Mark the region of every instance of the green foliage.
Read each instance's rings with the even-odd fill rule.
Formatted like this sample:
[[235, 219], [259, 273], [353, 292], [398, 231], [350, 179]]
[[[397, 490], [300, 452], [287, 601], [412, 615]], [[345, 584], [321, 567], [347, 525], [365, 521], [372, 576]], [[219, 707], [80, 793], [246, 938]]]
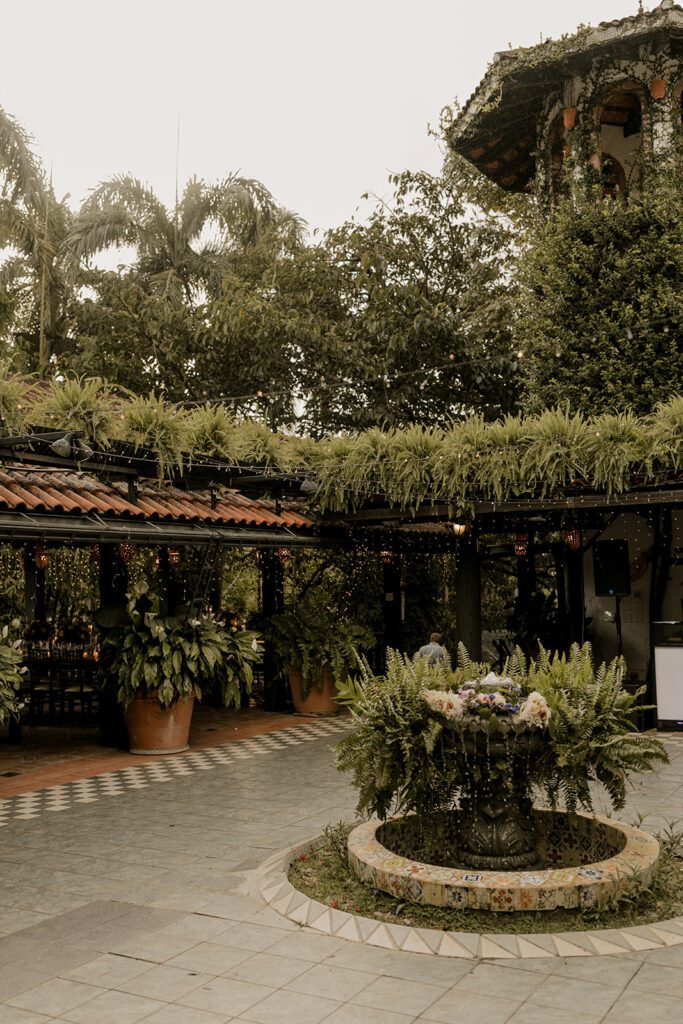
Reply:
[[224, 653], [221, 663], [217, 668], [214, 678], [214, 685], [217, 685], [223, 706], [239, 708], [241, 705], [242, 693], [251, 694], [253, 679], [253, 663], [259, 660], [261, 654], [259, 644], [260, 636], [258, 632], [231, 627], [223, 630]]
[[[472, 663], [461, 644], [457, 669], [418, 658], [414, 663], [396, 652], [389, 652], [385, 676], [374, 676], [364, 663], [361, 683], [346, 687], [340, 696], [353, 715], [355, 729], [338, 745], [338, 768], [352, 773], [352, 781], [359, 794], [358, 811], [363, 814], [372, 813], [384, 818], [394, 809], [401, 814], [414, 811], [422, 818], [453, 807], [472, 770], [455, 729], [447, 727], [447, 719], [431, 714], [422, 695], [425, 690], [456, 691], [467, 681], [486, 675], [490, 666]], [[542, 651], [538, 663], [529, 664], [519, 648], [502, 671], [528, 692], [540, 693], [552, 710], [545, 750], [528, 765], [530, 783], [537, 785], [554, 805], [560, 798], [571, 811], [579, 806], [592, 809], [592, 783], [603, 785], [614, 808], [623, 807], [626, 783], [631, 773], [647, 771], [668, 758], [660, 742], [651, 735], [636, 733], [632, 719], [641, 693], [631, 694], [622, 687], [626, 667], [619, 659], [594, 671], [590, 645], [574, 646], [569, 657]]]
[[11, 639], [9, 626], [5, 624], [0, 632], [0, 724], [6, 722], [9, 717], [17, 714], [20, 708], [19, 695], [22, 678], [22, 656], [18, 649], [20, 641]]
[[161, 473], [174, 473], [186, 458], [203, 455], [287, 475], [294, 473], [310, 477], [317, 485], [316, 498], [322, 509], [346, 511], [378, 495], [403, 508], [414, 509], [424, 500], [443, 500], [462, 512], [475, 500], [500, 500], [529, 495], [562, 496], [567, 486], [587, 485], [611, 495], [626, 492], [634, 483], [656, 485], [672, 479], [683, 465], [683, 397], [676, 395], [642, 419], [631, 413], [599, 413], [593, 417], [572, 413], [565, 407], [547, 410], [537, 417], [509, 417], [491, 423], [476, 415], [445, 428], [413, 425], [403, 430], [371, 428], [361, 434], [324, 437], [317, 441], [273, 432], [261, 421], [235, 420], [224, 405], [204, 405], [190, 413], [154, 394], [146, 398], [116, 391], [103, 380], [71, 377], [54, 382], [47, 393], [24, 378], [7, 374], [0, 381], [0, 416], [6, 425], [79, 427], [100, 446], [108, 439], [121, 439], [158, 453]]
[[551, 709], [550, 727], [552, 754], [542, 760], [539, 766], [539, 781], [553, 804], [560, 798], [571, 811], [579, 806], [592, 810], [591, 783], [599, 783], [604, 787], [613, 807], [619, 810], [625, 803], [626, 785], [630, 774], [651, 770], [657, 762], [667, 762], [663, 746], [653, 735], [636, 732], [634, 714], [645, 688], [632, 693], [625, 689], [626, 666], [621, 658], [594, 669], [590, 644], [581, 647], [573, 644], [569, 656], [556, 655], [552, 658], [542, 648], [538, 662], [530, 664], [526, 673], [529, 686], [543, 694]]
[[0, 433], [6, 437], [17, 433], [24, 429], [26, 422], [26, 415], [28, 411], [32, 384], [30, 378], [11, 373], [7, 362], [3, 360], [0, 364]]
[[150, 449], [157, 454], [159, 461], [159, 469], [161, 474], [168, 468], [183, 468], [183, 455], [187, 450], [188, 437], [187, 433], [186, 416], [183, 411], [168, 404], [162, 398], [152, 395], [147, 397], [136, 396], [122, 409], [122, 419], [121, 432], [124, 438], [131, 441], [136, 447]]
[[358, 652], [371, 647], [374, 643], [374, 635], [365, 625], [350, 618], [339, 617], [338, 609], [326, 602], [324, 597], [318, 591], [312, 591], [291, 608], [271, 619], [270, 632], [278, 654], [286, 666], [292, 666], [302, 673], [302, 696], [305, 701], [314, 685], [322, 692], [323, 687], [322, 668], [329, 665], [334, 682], [344, 680], [358, 665]]
[[187, 417], [187, 443], [192, 452], [200, 456], [216, 457], [230, 461], [235, 458], [235, 450], [237, 433], [234, 420], [224, 406], [213, 406], [207, 404], [194, 409]]
[[526, 407], [533, 412], [566, 401], [573, 411], [649, 414], [657, 404], [672, 399], [683, 375], [683, 246], [681, 227], [683, 220], [683, 191], [675, 175], [649, 176], [639, 195], [630, 195], [627, 202], [596, 198], [592, 194], [583, 201], [565, 200], [547, 223], [530, 234], [528, 250], [520, 261], [520, 300], [514, 327], [519, 347], [524, 351]]
[[218, 685], [228, 705], [237, 699], [239, 678], [249, 681], [250, 663], [257, 656], [252, 647], [257, 635], [232, 637], [209, 615], [160, 615], [158, 598], [146, 582], [140, 582], [130, 592], [124, 624], [110, 631], [106, 641], [111, 658], [111, 674], [118, 682], [117, 698], [125, 707], [139, 694], [156, 697], [165, 710], [180, 698], [185, 701], [194, 696], [200, 699], [205, 688]]
[[113, 388], [99, 378], [88, 378], [70, 375], [64, 378], [52, 380], [49, 387], [33, 405], [31, 411], [34, 424], [53, 429], [83, 430], [84, 439], [100, 448], [107, 447], [120, 428], [119, 419], [122, 402]]

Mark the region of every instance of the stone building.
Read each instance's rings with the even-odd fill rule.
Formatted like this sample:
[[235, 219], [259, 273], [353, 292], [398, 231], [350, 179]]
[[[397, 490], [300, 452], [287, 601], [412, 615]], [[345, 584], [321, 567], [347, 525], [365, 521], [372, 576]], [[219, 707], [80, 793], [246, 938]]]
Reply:
[[456, 151], [504, 189], [520, 193], [535, 187], [551, 204], [566, 185], [601, 180], [606, 193], [625, 193], [636, 188], [648, 163], [669, 159], [675, 151], [681, 130], [683, 82], [683, 7], [670, 0], [663, 0], [654, 10], [580, 29], [570, 37], [497, 53], [488, 71], [451, 128], [449, 142]]

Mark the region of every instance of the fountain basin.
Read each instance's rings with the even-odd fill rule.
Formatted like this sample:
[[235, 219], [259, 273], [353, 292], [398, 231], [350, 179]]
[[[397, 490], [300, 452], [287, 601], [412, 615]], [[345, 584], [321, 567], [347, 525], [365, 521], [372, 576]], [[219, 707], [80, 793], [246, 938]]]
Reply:
[[534, 810], [540, 867], [517, 871], [492, 871], [429, 864], [396, 854], [379, 840], [391, 841], [392, 829], [400, 829], [400, 823], [409, 819], [396, 818], [386, 823], [373, 819], [355, 828], [348, 838], [349, 864], [361, 880], [384, 892], [406, 901], [462, 910], [472, 909], [497, 912], [554, 910], [590, 907], [611, 897], [627, 879], [644, 886], [649, 883], [659, 858], [659, 842], [647, 832], [607, 818], [549, 810]]

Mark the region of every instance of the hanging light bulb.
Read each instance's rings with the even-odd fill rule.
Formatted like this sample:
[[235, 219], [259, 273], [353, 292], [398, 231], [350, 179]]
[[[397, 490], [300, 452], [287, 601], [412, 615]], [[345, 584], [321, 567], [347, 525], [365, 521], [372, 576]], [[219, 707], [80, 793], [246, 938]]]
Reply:
[[462, 537], [468, 534], [471, 529], [471, 524], [466, 522], [451, 522], [450, 526], [453, 533], [456, 537]]

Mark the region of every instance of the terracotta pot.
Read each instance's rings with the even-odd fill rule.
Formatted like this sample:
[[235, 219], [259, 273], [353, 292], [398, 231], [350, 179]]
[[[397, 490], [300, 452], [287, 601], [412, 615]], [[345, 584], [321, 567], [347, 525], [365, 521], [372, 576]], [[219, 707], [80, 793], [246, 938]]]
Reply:
[[661, 79], [655, 79], [650, 84], [650, 90], [653, 100], [657, 101], [661, 100], [665, 97], [667, 88], [666, 81]]
[[321, 690], [314, 683], [306, 699], [303, 698], [303, 689], [301, 672], [292, 666], [288, 667], [288, 673], [295, 713], [301, 715], [324, 716], [336, 715], [340, 710], [336, 700], [336, 688], [332, 678], [329, 666], [325, 665], [321, 670], [322, 684]]
[[567, 107], [562, 110], [563, 116], [563, 122], [566, 130], [572, 130], [575, 126], [577, 114], [577, 107]]
[[164, 710], [155, 697], [136, 697], [125, 710], [125, 716], [131, 754], [154, 755], [162, 753], [176, 753], [186, 751], [189, 746], [188, 740], [194, 702], [194, 696], [186, 702], [177, 700], [168, 710]]

